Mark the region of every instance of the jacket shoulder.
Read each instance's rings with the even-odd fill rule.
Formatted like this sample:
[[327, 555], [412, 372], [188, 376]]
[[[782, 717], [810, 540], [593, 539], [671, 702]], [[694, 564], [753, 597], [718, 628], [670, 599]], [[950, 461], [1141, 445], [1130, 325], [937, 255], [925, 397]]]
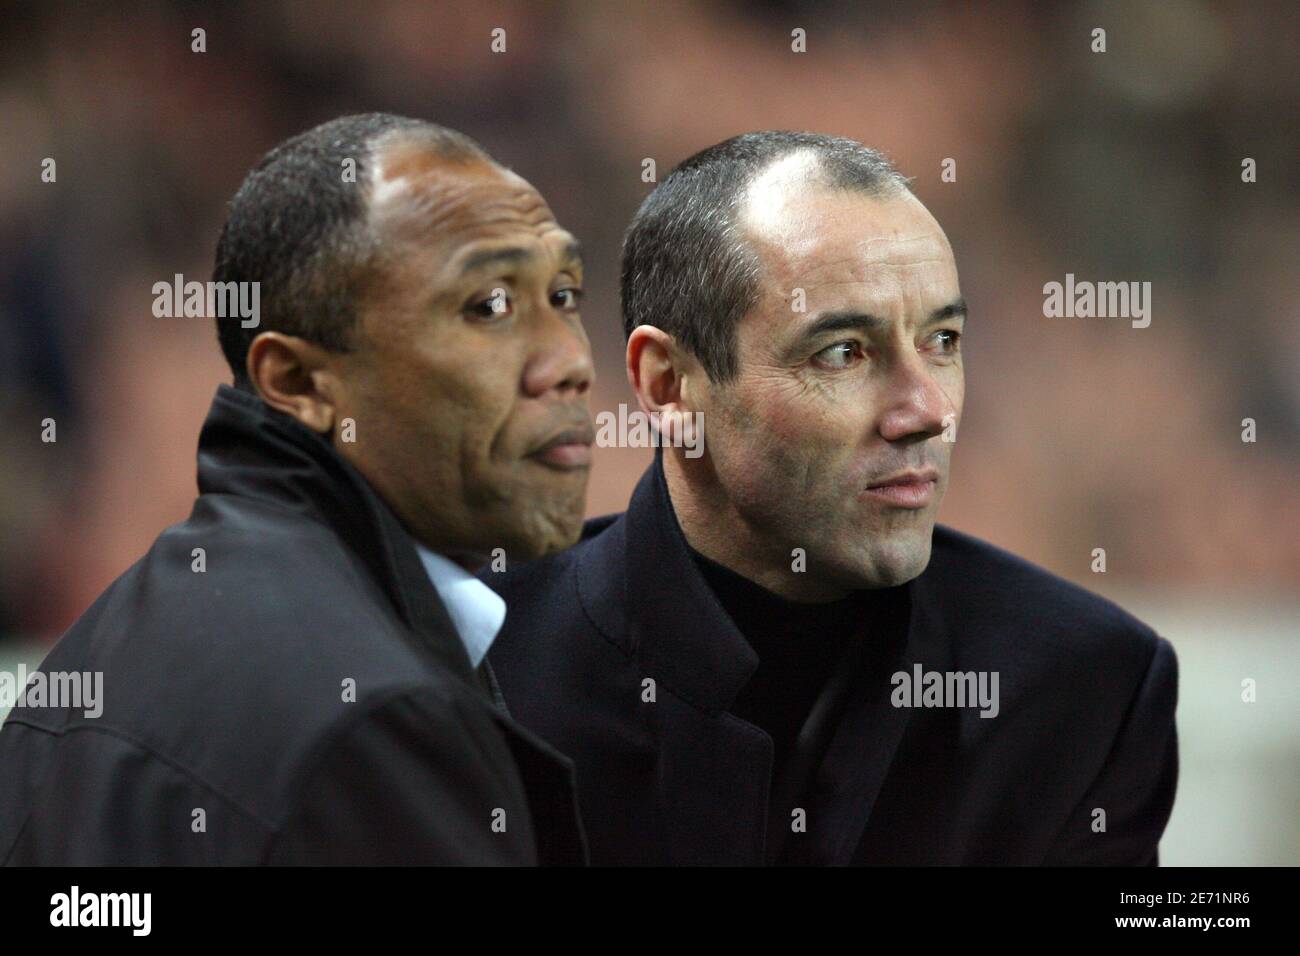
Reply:
[[531, 706], [549, 707], [545, 702], [558, 688], [621, 686], [634, 671], [624, 667], [631, 655], [627, 632], [625, 576], [626, 526], [620, 515], [588, 522], [581, 540], [570, 548], [497, 574], [484, 570], [479, 577], [506, 600], [506, 620], [488, 655], [511, 711], [521, 712], [524, 725], [538, 716]]
[[963, 641], [986, 645], [997, 641], [1014, 648], [1017, 654], [1057, 655], [1072, 659], [1105, 660], [1145, 671], [1162, 640], [1150, 627], [1113, 602], [994, 545], [946, 526], [935, 526], [930, 564], [916, 581], [916, 591], [930, 612], [961, 633]]
[[[243, 775], [230, 776], [219, 767], [198, 768], [139, 736], [113, 726], [84, 722], [53, 730], [17, 719], [0, 733], [0, 756], [12, 772], [0, 783], [0, 861], [9, 865], [122, 865], [251, 864], [265, 862], [296, 814], [321, 802], [349, 810], [328, 816], [312, 836], [312, 853], [344, 863], [439, 860], [428, 847], [403, 844], [422, 819], [418, 802], [451, 800], [458, 780], [475, 780], [482, 795], [520, 792], [505, 744], [486, 713], [453, 690], [425, 682], [373, 695], [333, 714], [312, 734], [290, 746], [275, 734], [261, 735], [274, 743], [282, 773], [272, 772], [251, 788]], [[232, 756], [251, 774], [265, 746], [251, 738]], [[456, 840], [441, 839], [444, 853]]]
[[[552, 601], [557, 593], [556, 589], [583, 561], [588, 560], [593, 552], [611, 543], [611, 532], [622, 524], [623, 514], [610, 514], [585, 521], [579, 541], [571, 547], [556, 553], [509, 567], [503, 571], [493, 571], [490, 566], [479, 573], [480, 579], [507, 600], [507, 627], [510, 622], [510, 606], [512, 602], [531, 607], [535, 600]], [[576, 607], [570, 606], [569, 611], [576, 611]]]
[[272, 820], [312, 752], [348, 714], [418, 685], [447, 697], [470, 689], [462, 679], [415, 650], [412, 634], [342, 542], [317, 522], [280, 513], [253, 514], [231, 501], [218, 520], [209, 520], [201, 507], [189, 521], [166, 530], [139, 562], [113, 583], [52, 649], [41, 670], [102, 673], [102, 713], [93, 719], [66, 709], [30, 713], [25, 722], [58, 737], [88, 729], [107, 748], [110, 737], [123, 741], [205, 783], [262, 820]]

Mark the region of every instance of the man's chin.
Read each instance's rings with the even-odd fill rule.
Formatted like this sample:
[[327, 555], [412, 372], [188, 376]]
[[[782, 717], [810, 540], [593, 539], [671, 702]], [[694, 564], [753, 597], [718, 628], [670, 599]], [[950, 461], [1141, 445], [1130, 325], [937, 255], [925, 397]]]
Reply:
[[581, 538], [583, 522], [579, 520], [563, 528], [557, 529], [556, 534], [544, 543], [541, 555], [551, 554], [568, 549], [577, 543]]
[[931, 533], [927, 532], [922, 540], [910, 540], [891, 544], [883, 548], [874, 549], [859, 562], [856, 568], [858, 581], [856, 585], [857, 589], [877, 589], [895, 587], [906, 583], [921, 575], [928, 565], [931, 554]]
[[580, 540], [583, 524], [581, 514], [575, 518], [567, 518], [562, 521], [543, 519], [525, 535], [518, 535], [503, 546], [508, 559], [514, 561], [531, 561], [569, 548]]

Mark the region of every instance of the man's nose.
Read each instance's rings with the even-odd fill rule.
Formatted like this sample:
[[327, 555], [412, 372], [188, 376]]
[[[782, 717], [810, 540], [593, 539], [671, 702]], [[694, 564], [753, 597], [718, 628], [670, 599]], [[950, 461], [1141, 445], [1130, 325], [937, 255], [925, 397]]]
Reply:
[[566, 400], [585, 397], [596, 375], [589, 341], [577, 317], [566, 316], [548, 308], [535, 332], [536, 340], [532, 357], [525, 370], [523, 386], [528, 397], [540, 398], [551, 392]]
[[879, 431], [882, 437], [891, 442], [916, 437], [927, 439], [942, 433], [945, 426], [945, 417], [958, 411], [952, 401], [935, 380], [931, 368], [918, 353], [912, 352], [894, 365], [889, 379], [886, 406], [880, 421]]

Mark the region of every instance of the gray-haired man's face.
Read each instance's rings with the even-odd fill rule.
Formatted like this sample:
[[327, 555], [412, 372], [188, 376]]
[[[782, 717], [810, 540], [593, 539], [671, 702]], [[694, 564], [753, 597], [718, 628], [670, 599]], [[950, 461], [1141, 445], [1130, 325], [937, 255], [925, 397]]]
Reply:
[[[759, 298], [738, 327], [739, 372], [733, 383], [706, 388], [707, 458], [728, 501], [729, 539], [790, 576], [785, 592], [822, 600], [851, 589], [894, 586], [919, 575], [928, 563], [932, 531], [948, 479], [950, 453], [962, 410], [964, 382], [960, 341], [965, 316], [953, 253], [939, 224], [910, 193], [879, 199], [857, 192], [808, 186], [800, 171], [777, 165], [750, 188], [742, 216], [746, 232], [762, 266]], [[805, 549], [807, 570], [800, 574], [795, 548]]]

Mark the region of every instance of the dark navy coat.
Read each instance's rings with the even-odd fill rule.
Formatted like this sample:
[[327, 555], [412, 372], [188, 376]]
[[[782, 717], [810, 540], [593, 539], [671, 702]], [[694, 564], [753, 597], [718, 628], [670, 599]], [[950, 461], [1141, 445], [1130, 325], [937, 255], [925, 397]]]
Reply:
[[[1177, 778], [1176, 659], [1170, 644], [1120, 608], [1005, 552], [941, 525], [934, 531], [931, 563], [919, 577], [889, 594], [893, 623], [861, 638], [875, 655], [836, 671], [835, 706], [809, 718], [822, 723], [795, 790], [773, 789], [771, 737], [727, 710], [756, 668], [757, 657], [713, 595], [688, 552], [657, 459], [635, 491], [626, 514], [588, 522], [581, 544], [563, 553], [482, 578], [506, 598], [509, 614], [489, 657], [513, 716], [575, 761], [581, 809], [593, 864], [1156, 864], [1159, 839], [1170, 814]], [[1000, 702], [997, 717], [982, 718], [978, 708], [894, 707], [894, 673], [927, 671], [998, 672]], [[803, 811], [803, 830], [796, 831], [794, 809]]]

